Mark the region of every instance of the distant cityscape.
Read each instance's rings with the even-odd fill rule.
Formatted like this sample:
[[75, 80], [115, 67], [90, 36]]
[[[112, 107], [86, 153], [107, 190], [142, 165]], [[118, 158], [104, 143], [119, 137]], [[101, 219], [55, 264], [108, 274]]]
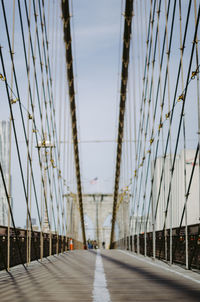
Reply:
[[[171, 192], [169, 196], [169, 203], [167, 212], [166, 225], [165, 223], [166, 228], [174, 228], [179, 227], [185, 203], [186, 203], [186, 216], [183, 214], [182, 226], [189, 225], [198, 224], [200, 215], [200, 180], [198, 168], [199, 164], [197, 160], [189, 193], [186, 201], [186, 196], [190, 179], [193, 166], [194, 166], [195, 150], [186, 150], [184, 155], [183, 149], [176, 158], [175, 166], [173, 175], [173, 179], [171, 183]], [[155, 224], [155, 230], [162, 230], [165, 222], [165, 215], [169, 191], [169, 187], [171, 178], [171, 161], [170, 154], [166, 156], [165, 163], [163, 157], [158, 157], [156, 161], [156, 166], [154, 175], [153, 190], [153, 207], [155, 212], [157, 204], [157, 210]], [[148, 222], [146, 227], [146, 216], [134, 215], [131, 220], [131, 229], [133, 234], [140, 232], [152, 231], [152, 212], [148, 218]], [[160, 182], [162, 170], [163, 170], [163, 180], [160, 186]], [[186, 173], [186, 177], [184, 180], [184, 173]], [[159, 199], [158, 201], [158, 196], [160, 193]], [[185, 159], [185, 166], [184, 163], [184, 157]], [[152, 174], [153, 172], [153, 166], [152, 168]]]
[[[169, 200], [168, 213], [166, 223], [166, 228], [168, 228], [172, 223], [172, 227], [178, 227], [180, 223], [181, 218], [186, 200], [186, 196], [193, 166], [194, 164], [195, 150], [186, 150], [184, 156], [184, 151], [177, 155], [175, 165], [173, 176], [173, 180], [171, 184], [171, 194]], [[184, 214], [182, 226], [186, 224], [190, 225], [199, 223], [200, 209], [200, 187], [199, 185], [200, 181], [199, 177], [198, 160], [196, 164], [191, 185], [187, 199], [186, 207], [187, 215], [187, 221], [185, 220], [185, 216]], [[165, 217], [165, 213], [167, 202], [170, 182], [171, 176], [171, 160], [169, 154], [165, 160], [165, 164], [163, 176], [163, 180], [162, 185], [160, 191], [160, 195], [157, 212], [156, 225], [156, 229], [159, 230], [163, 228]], [[154, 178], [153, 193], [154, 208], [155, 208], [157, 200], [159, 190], [160, 180], [162, 169], [164, 161], [163, 157], [158, 157], [157, 160], [155, 174]], [[186, 177], [184, 180], [184, 173], [186, 173]], [[185, 166], [184, 163], [184, 157], [185, 159]]]

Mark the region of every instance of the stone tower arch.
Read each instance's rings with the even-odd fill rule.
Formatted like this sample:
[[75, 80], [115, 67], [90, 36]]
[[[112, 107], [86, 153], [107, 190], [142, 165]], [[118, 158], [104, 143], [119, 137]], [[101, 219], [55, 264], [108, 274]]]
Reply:
[[[109, 246], [110, 240], [111, 224], [104, 227], [104, 223], [107, 217], [110, 215], [112, 216], [113, 200], [113, 195], [111, 194], [83, 194], [83, 203], [84, 215], [86, 215], [91, 218], [95, 228], [94, 233], [94, 238], [98, 243], [99, 247], [103, 246], [102, 245], [103, 240], [107, 249]], [[86, 227], [86, 237], [88, 232]]]

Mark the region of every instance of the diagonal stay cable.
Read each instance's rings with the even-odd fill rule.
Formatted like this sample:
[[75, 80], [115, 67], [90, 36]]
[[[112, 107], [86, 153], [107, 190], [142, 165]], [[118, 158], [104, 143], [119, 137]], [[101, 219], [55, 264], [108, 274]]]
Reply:
[[[175, 257], [175, 255], [179, 238], [183, 221], [184, 216], [186, 209], [187, 204], [189, 195], [190, 194], [190, 190], [192, 183], [193, 178], [196, 165], [198, 159], [199, 147], [199, 142], [196, 149], [196, 150], [194, 159], [192, 169], [190, 176], [188, 185], [187, 190], [185, 196], [185, 200], [182, 212], [181, 218], [178, 229], [176, 232], [176, 239], [174, 244], [173, 253], [173, 260]], [[189, 269], [190, 269], [191, 264], [192, 260], [190, 258]], [[192, 259], [192, 256], [191, 257]]]
[[[31, 217], [30, 211], [28, 205], [28, 197], [25, 185], [25, 180], [22, 165], [22, 161], [19, 146], [16, 129], [14, 119], [11, 102], [10, 103], [9, 88], [7, 83], [6, 74], [4, 63], [1, 47], [0, 48], [0, 57], [4, 75], [5, 75], [5, 83], [7, 96], [9, 105], [11, 118], [12, 122], [13, 129], [15, 140], [16, 147], [17, 151], [17, 155], [20, 169], [20, 171], [22, 182], [24, 194], [27, 208], [27, 214], [30, 221], [31, 233], [34, 234], [34, 231], [32, 226]], [[36, 255], [37, 255], [37, 248], [34, 241], [34, 247]], [[42, 217], [38, 216], [40, 220], [40, 218]], [[31, 160], [30, 163], [31, 165]], [[39, 211], [39, 207], [38, 210]], [[37, 213], [39, 214], [39, 212]]]
[[[25, 0], [25, 9], [28, 27], [30, 34], [30, 42], [32, 58], [34, 70], [34, 74], [36, 87], [37, 99], [38, 101], [39, 111], [41, 122], [43, 118], [43, 116], [41, 107], [41, 103], [39, 91], [37, 74], [36, 69], [35, 54], [33, 48], [33, 44], [31, 34], [30, 21], [28, 15], [27, 5]], [[40, 42], [37, 24], [37, 14], [36, 7], [34, 6], [35, 26], [36, 37], [40, 62], [40, 68], [42, 76], [42, 88], [44, 99], [46, 99], [45, 95], [45, 91], [43, 75], [42, 61], [40, 47]], [[49, 174], [49, 170], [47, 168], [47, 171], [49, 186], [51, 189], [51, 179]], [[56, 228], [55, 217], [53, 205], [52, 204], [53, 215], [55, 228]], [[24, 33], [23, 27], [23, 23], [22, 18], [21, 16], [22, 36], [24, 36], [23, 31]], [[18, 1], [19, 14], [21, 15], [21, 12], [20, 1]], [[53, 181], [55, 189], [56, 193], [56, 185], [55, 180], [53, 174]], [[44, 129], [42, 124], [42, 135], [44, 138]], [[56, 199], [56, 203], [58, 203], [57, 196], [57, 192], [56, 194], [55, 192]], [[47, 157], [46, 155], [45, 157], [47, 166], [48, 166]], [[24, 51], [26, 54], [25, 46], [25, 42], [23, 42], [24, 46]], [[52, 201], [52, 192], [50, 192], [50, 197]], [[38, 151], [38, 156], [40, 159], [40, 155]], [[48, 118], [46, 114], [46, 116], [48, 122]]]
[[[8, 29], [7, 19], [5, 9], [4, 2], [3, 0], [1, 1], [2, 5], [2, 6], [4, 18], [6, 28], [6, 32], [8, 40], [9, 47], [10, 53], [13, 69], [14, 78], [16, 85], [17, 91], [17, 95], [19, 100], [20, 112], [22, 120], [23, 129], [26, 142], [27, 144], [27, 139], [25, 127], [22, 110], [19, 94], [19, 90], [18, 89], [16, 73], [13, 58], [12, 51], [9, 34]], [[19, 148], [17, 136], [16, 132], [16, 128], [14, 131], [17, 150], [21, 173], [23, 186], [26, 202], [27, 203], [28, 202], [28, 198], [26, 190], [25, 183], [22, 166]], [[12, 107], [10, 102], [9, 93], [10, 86], [8, 85], [4, 63], [3, 59], [2, 50], [1, 51], [1, 61], [3, 69], [3, 73], [5, 77], [6, 90], [7, 92], [8, 99], [10, 110], [10, 112], [12, 112]], [[33, 179], [34, 179], [32, 167], [32, 165], [29, 152], [28, 151], [29, 160], [31, 168], [31, 171]], [[35, 184], [33, 181], [34, 190], [36, 198], [36, 203], [37, 201], [37, 196], [36, 191]], [[14, 113], [11, 113], [12, 116], [12, 122], [14, 128], [15, 126], [13, 114]], [[28, 214], [30, 220], [30, 212], [28, 209]], [[37, 206], [37, 210], [39, 210], [39, 209]], [[40, 218], [40, 217], [38, 214], [39, 220]], [[32, 229], [32, 225], [31, 223], [31, 227]], [[38, 212], [39, 215], [39, 211]]]
[[[142, 166], [143, 168], [143, 164], [146, 157], [145, 156], [146, 140], [148, 128], [150, 120], [150, 105], [152, 101], [153, 97], [152, 94], [153, 94], [154, 76], [154, 72], [156, 55], [158, 38], [159, 24], [159, 14], [161, 6], [161, 0], [159, 1], [158, 12], [158, 16], [156, 30], [154, 46], [154, 50], [152, 54], [152, 69], [151, 80], [150, 84], [149, 95], [148, 100], [149, 98], [148, 105], [148, 114], [147, 114], [145, 130], [144, 135], [144, 148], [142, 162]], [[144, 180], [144, 186], [143, 184], [144, 192], [143, 196], [142, 213], [143, 213], [146, 193], [147, 177], [148, 175], [146, 171], [146, 176]], [[142, 173], [140, 181], [140, 188], [142, 184], [143, 173], [144, 174], [145, 174], [144, 167], [142, 170]], [[141, 217], [140, 228], [143, 219], [143, 215]], [[147, 172], [149, 168], [149, 163], [147, 163]], [[140, 193], [139, 195], [138, 202], [140, 201]], [[154, 126], [154, 122], [155, 120], [153, 118], [153, 128]], [[153, 31], [153, 23], [152, 25], [152, 33]], [[137, 220], [138, 218], [138, 214], [136, 219]], [[153, 14], [153, 18], [154, 20], [154, 16]], [[152, 20], [151, 24], [153, 22]]]
[[[195, 49], [195, 42], [193, 42], [193, 44], [190, 59], [188, 70], [187, 79], [186, 83], [187, 83], [185, 90], [184, 97], [183, 101], [182, 106], [179, 124], [178, 129], [177, 137], [174, 154], [171, 171], [171, 177], [170, 181], [169, 186], [167, 201], [165, 214], [164, 227], [165, 228], [167, 216], [167, 214], [169, 203], [172, 185], [172, 180], [175, 167], [176, 158], [178, 147], [180, 134], [181, 132], [181, 128], [183, 119], [183, 115], [184, 111], [186, 98], [188, 87], [188, 83], [190, 82], [190, 78], [192, 62]], [[193, 41], [196, 41], [198, 27], [199, 23], [200, 13], [200, 4], [199, 6], [197, 20], [195, 28], [194, 38]], [[162, 235], [163, 237], [163, 234]], [[161, 251], [160, 252], [161, 254]]]
[[[57, 174], [59, 182], [59, 190], [61, 206], [61, 212], [64, 210], [62, 202], [63, 198], [63, 186], [62, 177], [60, 177], [61, 165], [60, 158], [61, 148], [57, 135], [57, 129], [55, 119], [56, 119], [55, 114], [54, 99], [53, 92], [52, 79], [51, 66], [49, 56], [49, 45], [48, 41], [47, 28], [45, 14], [45, 4], [44, 0], [40, 0], [42, 1], [42, 12], [41, 10], [41, 6], [39, 2], [40, 15], [41, 23], [43, 23], [42, 33], [43, 33], [46, 46], [46, 52], [44, 48], [44, 55], [46, 59], [45, 59], [47, 64], [46, 69], [47, 78], [51, 80], [47, 82], [51, 84], [49, 85], [48, 83], [48, 88], [50, 100], [49, 104], [50, 106], [51, 118], [52, 122], [53, 134], [55, 136], [55, 140], [57, 144], [57, 148], [58, 152], [57, 151], [56, 155], [58, 159], [57, 163], [58, 167]], [[61, 222], [64, 223], [64, 221]]]
[[[145, 149], [147, 135], [146, 134], [145, 123], [145, 119], [149, 120], [149, 113], [148, 108], [150, 111], [150, 102], [151, 96], [147, 102], [148, 86], [150, 79], [150, 63], [151, 57], [153, 50], [153, 31], [154, 21], [155, 15], [156, 1], [154, 1], [153, 10], [150, 14], [150, 21], [151, 19], [150, 25], [151, 31], [148, 55], [147, 67], [147, 71], [146, 82], [144, 82], [144, 86], [143, 88], [144, 90], [142, 98], [144, 103], [144, 107], [142, 120], [141, 137], [140, 141], [138, 141], [139, 148], [138, 149], [138, 161], [139, 163], [141, 156], [143, 159], [144, 155], [143, 153], [142, 155], [142, 146]], [[144, 172], [143, 168], [140, 175], [140, 184], [137, 184], [136, 188], [136, 192], [137, 193], [137, 189], [139, 187], [138, 197], [136, 193], [136, 196], [138, 200], [137, 203], [137, 211], [135, 225], [135, 229], [137, 232], [138, 219], [140, 203], [140, 198], [142, 186]], [[144, 133], [144, 147], [142, 137]], [[157, 36], [155, 40], [155, 46], [157, 43]], [[156, 48], [154, 45], [154, 55], [155, 53]], [[153, 67], [154, 70], [154, 60], [152, 61]], [[139, 178], [138, 176], [137, 181], [138, 183]], [[145, 115], [147, 115], [147, 118], [145, 118]], [[150, 92], [152, 88], [151, 86], [150, 90]], [[147, 112], [144, 111], [148, 110], [147, 111]], [[143, 162], [142, 165], [143, 167]]]
[[[56, 164], [58, 167], [57, 172], [57, 176], [59, 181], [58, 190], [59, 190], [61, 207], [62, 207], [62, 194], [63, 190], [62, 183], [59, 172], [60, 170], [60, 163], [59, 159], [60, 147], [58, 143], [59, 139], [58, 141], [56, 126], [55, 117], [55, 110], [53, 100], [52, 81], [50, 65], [49, 54], [49, 45], [47, 37], [46, 21], [45, 14], [44, 1], [42, 0], [42, 6], [40, 2], [40, 0], [38, 1], [39, 7], [39, 13], [42, 36], [42, 39], [43, 51], [45, 63], [45, 68], [47, 79], [47, 90], [49, 98], [50, 111], [51, 117], [51, 123], [52, 131], [54, 139], [56, 146], [54, 149]], [[47, 107], [45, 103], [45, 105], [47, 111]]]
[[[42, 28], [41, 26], [43, 43], [47, 47], [43, 47], [45, 61], [47, 81], [47, 85], [49, 98], [50, 114], [51, 120], [51, 124], [53, 135], [57, 148], [56, 149], [58, 150], [54, 150], [57, 164], [58, 165], [57, 174], [58, 184], [59, 198], [60, 196], [61, 212], [62, 224], [64, 223], [63, 218], [63, 214], [62, 214], [64, 210], [63, 205], [63, 184], [61, 174], [61, 169], [60, 156], [61, 148], [57, 134], [57, 129], [55, 119], [55, 114], [54, 101], [53, 90], [51, 72], [51, 68], [49, 56], [49, 44], [48, 40], [47, 29], [45, 13], [45, 5], [44, 0], [42, 0], [42, 7], [39, 0], [39, 8], [41, 24], [43, 24]], [[61, 81], [60, 80], [60, 85], [61, 85]]]
[[[151, 5], [149, 17], [148, 27], [148, 31], [146, 39], [146, 45], [147, 45], [146, 49], [145, 62], [144, 66], [143, 85], [142, 94], [141, 98], [140, 115], [138, 133], [138, 137], [136, 143], [136, 157], [135, 162], [136, 160], [135, 173], [135, 179], [133, 188], [132, 193], [133, 196], [135, 196], [134, 199], [133, 212], [132, 216], [133, 216], [135, 212], [136, 200], [138, 185], [137, 186], [139, 179], [139, 174], [137, 170], [137, 166], [139, 165], [140, 159], [140, 149], [139, 149], [141, 145], [141, 136], [143, 132], [144, 124], [144, 115], [143, 111], [145, 110], [145, 100], [144, 96], [145, 78], [148, 78], [148, 62], [150, 57], [149, 57], [151, 52], [149, 51], [148, 53], [148, 48], [151, 48], [152, 39], [150, 39], [151, 19], [152, 21], [152, 4], [153, 2], [151, 0]], [[149, 41], [149, 39], [150, 40], [150, 44]], [[137, 35], [139, 34], [138, 32]]]
[[[16, 241], [18, 249], [21, 262], [25, 269], [26, 269], [26, 266], [24, 264], [21, 248], [20, 241], [17, 230], [16, 229], [13, 213], [12, 208], [10, 203], [10, 199], [6, 184], [6, 183], [3, 170], [2, 165], [0, 160], [0, 171], [2, 179], [3, 185], [5, 192], [8, 205], [11, 217], [12, 223], [14, 228], [14, 232], [16, 237]], [[7, 268], [5, 264], [5, 268], [7, 271]]]
[[[156, 34], [155, 39], [154, 52], [152, 62], [153, 62], [151, 80], [149, 95], [149, 111], [150, 109], [150, 105], [152, 96], [152, 92], [154, 83], [154, 76], [153, 78], [154, 72], [154, 64], [156, 59], [157, 43], [157, 41], [159, 45], [159, 28], [160, 16], [161, 4], [161, 0], [160, 0], [158, 4], [157, 13], [157, 19]], [[144, 190], [143, 198], [142, 211], [140, 226], [140, 228], [139, 232], [140, 232], [144, 216], [145, 207], [146, 201], [146, 189], [147, 185], [148, 177], [150, 162], [150, 150], [149, 152], [149, 157], [145, 173]], [[158, 93], [159, 89], [157, 89], [155, 107], [154, 105], [153, 118], [152, 132], [154, 131], [155, 118], [156, 114], [158, 99]], [[145, 138], [146, 138], [149, 124], [150, 116], [150, 114], [147, 115], [145, 134]], [[160, 64], [159, 73], [158, 86], [160, 82], [160, 81], [162, 65], [162, 60], [161, 60]], [[162, 55], [162, 59], [163, 59], [164, 50], [164, 46], [163, 48]], [[163, 45], [165, 45], [165, 34], [164, 36]], [[144, 153], [143, 162], [145, 159], [145, 155]], [[168, 3], [168, 8], [169, 10], [169, 5], [170, 1]], [[151, 138], [153, 135], [151, 132]]]
[[[153, 171], [151, 182], [152, 182], [150, 195], [149, 200], [148, 210], [147, 217], [146, 225], [147, 225], [149, 217], [149, 214], [152, 196], [153, 196], [153, 184], [155, 176], [155, 170], [157, 159], [158, 150], [160, 139], [160, 131], [161, 129], [159, 127], [157, 142], [156, 141], [156, 146], [155, 157], [153, 167], [154, 168]], [[171, 27], [170, 40], [168, 50], [168, 56], [170, 56], [171, 51], [172, 39], [174, 31], [174, 25], [176, 6], [176, 2], [175, 0], [173, 10]], [[166, 66], [165, 76], [164, 83], [163, 93], [162, 98], [162, 102], [161, 106], [163, 109], [164, 104], [166, 89], [168, 73], [168, 67]], [[158, 85], [157, 89], [159, 89], [159, 88], [161, 84], [160, 79], [159, 77]], [[162, 123], [162, 115], [161, 113], [159, 125], [160, 124]], [[151, 136], [152, 141], [154, 140], [153, 136], [154, 132], [152, 129], [152, 138]], [[158, 92], [159, 90], [157, 90], [157, 94], [156, 99], [158, 98]], [[166, 40], [166, 28], [165, 31], [165, 37], [164, 37]], [[168, 16], [168, 12], [169, 12], [167, 8], [167, 18]], [[173, 107], [174, 109], [175, 104], [175, 102]], [[168, 140], [169, 142], [169, 138], [168, 136]], [[164, 48], [164, 43], [163, 46]], [[155, 211], [156, 213], [156, 208]], [[157, 103], [157, 100], [156, 101]], [[150, 159], [150, 156], [149, 157]]]
[[[38, 24], [38, 19], [37, 21], [38, 16], [36, 8], [35, 0], [33, 0], [34, 18], [35, 16], [36, 32], [37, 42], [39, 58], [40, 62], [40, 67], [42, 79], [42, 90], [44, 99], [46, 100], [46, 95], [44, 81], [44, 69], [47, 73], [47, 68], [44, 68], [43, 68], [42, 53], [42, 49], [43, 51], [45, 61], [45, 65], [47, 65], [46, 60], [46, 56], [44, 39], [43, 34], [43, 23], [41, 17], [41, 12], [40, 15], [41, 26], [42, 36], [42, 48], [40, 42]], [[49, 119], [47, 113], [47, 111], [48, 113], [46, 101], [45, 103], [46, 119], [48, 131], [50, 139], [51, 140], [50, 126]], [[57, 209], [59, 209], [58, 203], [58, 199], [56, 183], [54, 172], [54, 169], [53, 172], [53, 182], [55, 191], [56, 199]], [[26, 13], [28, 25], [30, 30], [30, 21], [28, 18], [26, 1], [25, 3]], [[50, 102], [51, 104], [51, 100], [49, 92], [49, 79], [47, 82], [47, 89]], [[42, 116], [41, 107], [40, 103], [39, 103], [39, 107], [41, 120], [42, 120]], [[54, 147], [56, 165], [57, 167], [57, 154], [55, 149]], [[55, 131], [51, 122], [53, 136]], [[35, 61], [35, 59], [33, 56], [34, 62], [33, 61], [34, 67], [36, 71]], [[55, 139], [54, 143], [56, 143], [58, 139]], [[52, 79], [50, 79], [51, 83]], [[52, 119], [51, 117], [51, 121], [52, 123]], [[48, 174], [48, 178], [49, 180], [49, 176]], [[38, 103], [39, 101], [39, 99], [38, 98]], [[39, 96], [39, 91], [38, 94]]]
[[[37, 96], [39, 109], [40, 117], [40, 118], [42, 122], [42, 117], [39, 93], [38, 88], [38, 83], [36, 69], [35, 60], [35, 56], [33, 48], [32, 37], [31, 39], [30, 21], [28, 15], [27, 5], [25, 0], [25, 9], [27, 20], [29, 32], [30, 47], [31, 51], [33, 64], [35, 81], [36, 87]], [[18, 8], [19, 12], [21, 29], [23, 45], [25, 61], [27, 72], [28, 74], [29, 67], [27, 61], [27, 53], [25, 44], [24, 27], [23, 23], [21, 10], [20, 1], [18, 1]], [[42, 162], [40, 152], [38, 147], [38, 157], [41, 171], [41, 175], [42, 183], [43, 187], [45, 187], [44, 182], [44, 178], [42, 174]], [[29, 91], [31, 102], [32, 108], [34, 108], [33, 103], [32, 96], [32, 92], [30, 87], [29, 86]], [[44, 188], [44, 193], [45, 205], [47, 209], [47, 203], [46, 199], [47, 199], [45, 191], [45, 189]], [[48, 177], [49, 184], [51, 182], [49, 172], [47, 169]], [[43, 124], [42, 126], [42, 135], [44, 139], [44, 133]], [[48, 211], [47, 210], [48, 223], [50, 224]], [[46, 164], [48, 165], [47, 155], [46, 157], [45, 155]], [[36, 135], [36, 142], [38, 146], [37, 132]], [[56, 228], [55, 220], [54, 218], [54, 225]], [[53, 212], [53, 216], [55, 216], [54, 211]], [[37, 31], [36, 34], [37, 36]]]
[[[28, 27], [29, 33], [30, 46], [31, 50], [33, 66], [34, 70], [34, 75], [36, 87], [37, 96], [39, 108], [40, 117], [42, 129], [42, 135], [44, 139], [45, 133], [44, 135], [44, 130], [42, 122], [43, 116], [41, 108], [41, 102], [39, 94], [38, 85], [38, 81], [37, 77], [35, 60], [36, 56], [35, 57], [35, 52], [33, 49], [32, 35], [31, 34], [30, 19], [28, 13], [27, 5], [26, 0], [24, 1], [25, 5], [25, 10]], [[56, 229], [55, 216], [53, 204], [51, 188], [51, 179], [48, 168], [47, 171], [47, 173], [50, 190], [50, 197], [52, 205], [53, 218], [54, 224], [55, 229]], [[23, 22], [22, 17], [21, 10], [20, 1], [18, 1], [18, 5], [20, 17], [20, 21], [22, 29], [22, 39], [23, 39], [25, 58], [26, 56], [26, 50], [24, 38]], [[38, 37], [37, 22], [35, 25], [35, 33], [37, 41], [38, 41]], [[45, 158], [47, 167], [48, 165], [48, 160], [46, 155]], [[34, 9], [34, 15], [36, 19], [36, 13]], [[38, 156], [40, 156], [39, 149], [38, 150]], [[43, 87], [42, 87], [43, 89], [45, 88]], [[37, 144], [38, 146], [38, 141]]]
[[[12, 107], [10, 102], [9, 91], [8, 84], [7, 86], [6, 73], [3, 59], [2, 50], [0, 46], [0, 57], [3, 70], [3, 73], [5, 77], [5, 83], [8, 100], [9, 105], [10, 109], [10, 113], [11, 115], [13, 128], [15, 140], [17, 151], [18, 159], [20, 168], [20, 172], [22, 180], [23, 187], [26, 203], [27, 205], [27, 195], [24, 176], [22, 165], [22, 162], [20, 153], [18, 141], [16, 129], [15, 125], [14, 118], [12, 110]], [[31, 219], [30, 212], [28, 208], [28, 213], [29, 219]], [[31, 227], [32, 229], [32, 224]]]

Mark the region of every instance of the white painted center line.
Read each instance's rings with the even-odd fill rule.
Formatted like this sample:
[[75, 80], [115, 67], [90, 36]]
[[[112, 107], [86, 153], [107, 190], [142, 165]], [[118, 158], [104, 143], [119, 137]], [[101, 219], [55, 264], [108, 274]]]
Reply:
[[109, 292], [107, 288], [107, 283], [104, 271], [102, 259], [100, 252], [98, 249], [96, 259], [95, 273], [93, 287], [93, 302], [111, 302], [110, 296]]

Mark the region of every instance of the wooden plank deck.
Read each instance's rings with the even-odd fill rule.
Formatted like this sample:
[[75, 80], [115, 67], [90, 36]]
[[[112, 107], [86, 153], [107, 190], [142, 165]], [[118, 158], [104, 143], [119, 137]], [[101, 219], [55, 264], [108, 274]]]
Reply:
[[112, 301], [171, 301], [200, 301], [200, 274], [189, 271], [186, 271], [180, 268], [172, 268], [164, 264], [160, 264], [158, 261], [154, 262], [143, 257], [137, 257], [130, 253], [116, 250], [104, 250], [100, 252], [94, 251], [77, 251], [69, 252], [56, 256], [52, 256], [40, 262], [32, 262], [26, 271], [23, 266], [19, 266], [12, 268], [9, 274], [5, 271], [0, 271], [0, 301], [30, 302], [35, 301], [80, 301], [95, 302], [99, 301], [103, 302]]

